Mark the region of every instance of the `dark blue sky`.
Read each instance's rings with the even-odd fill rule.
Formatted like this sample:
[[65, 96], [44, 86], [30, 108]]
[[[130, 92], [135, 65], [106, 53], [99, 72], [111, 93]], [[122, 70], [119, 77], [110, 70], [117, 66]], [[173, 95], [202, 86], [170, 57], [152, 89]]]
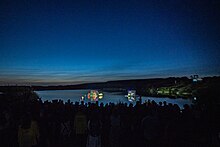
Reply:
[[220, 2], [217, 0], [212, 1], [172, 0], [127, 0], [126, 2], [121, 0], [92, 0], [88, 1], [60, 0], [0, 0], [0, 84], [42, 84], [46, 85], [57, 84], [72, 84], [90, 82], [96, 82], [112, 80], [146, 78], [177, 76], [188, 76], [194, 74], [198, 74], [202, 76], [207, 76], [220, 75], [220, 64], [219, 60], [220, 54]]

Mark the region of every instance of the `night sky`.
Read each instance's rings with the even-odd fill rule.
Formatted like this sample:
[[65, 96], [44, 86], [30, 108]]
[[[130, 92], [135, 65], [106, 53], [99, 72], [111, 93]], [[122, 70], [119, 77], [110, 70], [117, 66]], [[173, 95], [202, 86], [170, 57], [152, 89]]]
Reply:
[[202, 76], [209, 76], [220, 75], [220, 0], [209, 0], [205, 1], [201, 0], [135, 0], [75, 0], [0, 0], [0, 85], [15, 84], [49, 85], [66, 84], [74, 84], [92, 82], [102, 82], [112, 80], [135, 79], [177, 76], [189, 76], [195, 74]]

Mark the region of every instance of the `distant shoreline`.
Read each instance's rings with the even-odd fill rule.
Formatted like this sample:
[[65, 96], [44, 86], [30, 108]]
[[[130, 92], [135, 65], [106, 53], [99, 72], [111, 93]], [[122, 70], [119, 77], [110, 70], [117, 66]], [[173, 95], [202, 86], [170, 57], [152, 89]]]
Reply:
[[0, 92], [8, 91], [8, 90], [12, 89], [27, 88], [33, 91], [57, 90], [80, 90], [93, 89], [110, 92], [121, 92], [126, 93], [128, 89], [129, 90], [135, 90], [137, 91], [137, 95], [144, 96], [162, 97], [179, 98], [189, 98], [197, 95], [199, 90], [199, 92], [207, 90], [205, 89], [210, 89], [210, 87], [215, 88], [219, 87], [216, 85], [220, 85], [220, 77], [208, 77], [202, 78], [203, 80], [199, 82], [193, 82], [193, 80], [186, 77], [172, 77], [168, 78], [163, 78], [147, 79], [125, 80], [115, 81], [111, 81], [99, 83], [92, 83], [73, 85], [69, 85], [47, 86], [0, 86]]

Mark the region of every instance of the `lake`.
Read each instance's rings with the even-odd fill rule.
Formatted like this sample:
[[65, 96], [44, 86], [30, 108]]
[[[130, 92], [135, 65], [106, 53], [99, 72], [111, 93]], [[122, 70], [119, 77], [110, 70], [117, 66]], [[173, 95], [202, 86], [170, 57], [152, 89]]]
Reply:
[[[47, 101], [45, 100], [51, 101], [55, 99], [60, 99], [64, 101], [65, 103], [69, 98], [71, 102], [79, 102], [81, 97], [85, 95], [90, 91], [88, 90], [48, 90], [46, 91], [35, 91], [42, 100], [43, 101]], [[130, 102], [122, 93], [118, 92], [103, 92], [104, 94], [104, 98], [100, 100], [99, 101], [100, 104], [101, 102], [105, 104], [110, 102], [113, 103], [117, 103], [121, 102], [126, 103], [131, 103], [135, 104], [135, 102]], [[142, 102], [144, 102], [148, 100], [153, 100], [157, 103], [165, 101], [168, 103], [176, 104], [179, 105], [180, 108], [183, 108], [183, 105], [186, 104], [192, 104], [192, 101], [189, 99], [183, 99], [179, 98], [175, 99], [158, 97], [150, 97], [142, 96]], [[84, 101], [87, 102], [89, 101]]]

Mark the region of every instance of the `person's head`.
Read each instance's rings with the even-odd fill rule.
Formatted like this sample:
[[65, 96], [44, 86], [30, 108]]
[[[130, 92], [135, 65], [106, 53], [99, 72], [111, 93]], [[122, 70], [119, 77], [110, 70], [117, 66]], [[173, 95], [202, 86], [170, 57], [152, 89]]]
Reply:
[[151, 116], [157, 116], [157, 110], [154, 108], [152, 108], [148, 110], [148, 115]]
[[90, 119], [91, 121], [95, 121], [99, 120], [99, 114], [97, 110], [93, 110], [91, 114], [91, 118]]
[[188, 110], [190, 108], [188, 104], [184, 104], [183, 108], [184, 106], [184, 110]]
[[165, 107], [167, 104], [167, 102], [165, 101], [163, 103]]
[[119, 108], [115, 107], [112, 112], [113, 117], [114, 116], [118, 116], [118, 109]]
[[0, 113], [0, 126], [4, 126], [6, 123], [6, 119], [4, 114], [2, 113]]
[[21, 128], [26, 129], [30, 128], [31, 120], [31, 118], [29, 114], [27, 113], [23, 115], [21, 121]]

